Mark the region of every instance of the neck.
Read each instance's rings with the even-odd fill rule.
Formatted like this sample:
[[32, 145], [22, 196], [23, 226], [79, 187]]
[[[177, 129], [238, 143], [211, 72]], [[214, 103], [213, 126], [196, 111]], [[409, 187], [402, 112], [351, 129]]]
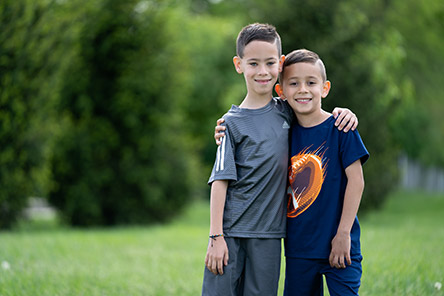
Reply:
[[269, 94], [261, 96], [252, 96], [248, 93], [247, 95], [239, 106], [239, 107], [244, 108], [253, 109], [257, 109], [261, 108], [265, 106], [269, 103], [272, 98], [272, 94]]
[[329, 113], [321, 109], [320, 108], [319, 112], [307, 114], [296, 114], [297, 119], [299, 124], [300, 125], [304, 127], [312, 127], [320, 124], [325, 121], [325, 120], [331, 116], [331, 113]]

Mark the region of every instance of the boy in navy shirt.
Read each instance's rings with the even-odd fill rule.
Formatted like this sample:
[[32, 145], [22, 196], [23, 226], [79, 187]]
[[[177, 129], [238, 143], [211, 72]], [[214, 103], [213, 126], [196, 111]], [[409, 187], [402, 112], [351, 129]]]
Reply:
[[293, 124], [291, 132], [290, 157], [287, 215], [287, 237], [285, 241], [286, 274], [284, 295], [323, 295], [323, 275], [325, 276], [330, 295], [358, 295], [362, 273], [360, 243], [360, 229], [357, 214], [364, 187], [362, 166], [369, 156], [357, 130], [346, 133], [340, 132], [334, 125], [335, 120], [332, 115], [321, 108], [321, 100], [328, 95], [331, 84], [327, 79], [324, 64], [316, 53], [306, 50], [296, 50], [286, 56], [280, 76], [280, 85], [276, 85], [276, 90], [281, 97], [286, 99], [298, 119]]

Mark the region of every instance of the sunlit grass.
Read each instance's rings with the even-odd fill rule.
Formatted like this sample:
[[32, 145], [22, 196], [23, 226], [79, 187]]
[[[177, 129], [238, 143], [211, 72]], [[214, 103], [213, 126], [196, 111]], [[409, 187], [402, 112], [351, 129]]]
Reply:
[[[208, 203], [202, 202], [192, 205], [184, 215], [169, 225], [161, 226], [84, 230], [55, 227], [52, 223], [40, 224], [36, 227], [23, 225], [16, 232], [0, 232], [0, 262], [6, 262], [9, 266], [0, 265], [0, 295], [160, 295], [200, 295], [208, 231]], [[439, 290], [434, 287], [436, 282], [444, 283], [444, 196], [420, 194], [398, 194], [386, 204], [383, 211], [370, 214], [361, 220], [364, 275], [360, 295], [444, 295], [443, 289]], [[280, 292], [282, 296], [283, 276], [282, 272]]]
[[[206, 247], [207, 224], [206, 217], [206, 208], [204, 204], [196, 204], [184, 218], [166, 226], [140, 227], [129, 228], [84, 230], [66, 229], [52, 229], [48, 231], [23, 231], [0, 234], [0, 260], [10, 263], [10, 270], [0, 270], [0, 295], [196, 295], [200, 290], [203, 267], [203, 258]], [[192, 221], [196, 215], [203, 218], [200, 227], [193, 223], [187, 224], [186, 221]]]
[[370, 214], [362, 223], [362, 247], [365, 258], [363, 266], [364, 272], [361, 291], [363, 295], [444, 295], [444, 291], [435, 289], [435, 282], [444, 283], [444, 195], [408, 194], [399, 193], [389, 200], [383, 211]]

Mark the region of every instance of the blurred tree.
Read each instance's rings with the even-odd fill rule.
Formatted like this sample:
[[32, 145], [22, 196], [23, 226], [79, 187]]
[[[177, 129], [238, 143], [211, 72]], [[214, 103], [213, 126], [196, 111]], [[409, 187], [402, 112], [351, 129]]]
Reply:
[[339, 0], [333, 4], [326, 1], [281, 0], [277, 1], [228, 0], [60, 1], [56, 0], [16, 1], [0, 1], [0, 139], [2, 146], [0, 154], [0, 228], [10, 227], [30, 195], [49, 196], [51, 203], [60, 209], [69, 223], [76, 225], [103, 225], [165, 221], [174, 216], [189, 201], [209, 189], [205, 184], [214, 159], [215, 145], [212, 136], [215, 122], [231, 105], [239, 103], [245, 94], [243, 78], [234, 72], [231, 60], [235, 53], [235, 39], [240, 28], [253, 21], [274, 23], [282, 37], [284, 52], [303, 47], [316, 51], [324, 58], [333, 88], [324, 104], [327, 110], [337, 106], [348, 107], [359, 116], [359, 129], [372, 156], [365, 169], [367, 187], [363, 201], [363, 209], [380, 206], [386, 195], [397, 183], [396, 156], [401, 148], [412, 157], [444, 166], [444, 153], [440, 148], [444, 144], [441, 97], [444, 93], [440, 77], [443, 60], [444, 3], [438, 0], [412, 1]]
[[442, 70], [444, 66], [444, 42], [442, 38], [444, 34], [444, 2], [437, 0], [414, 1], [410, 0], [406, 1], [395, 0], [393, 5], [395, 8], [390, 11], [390, 26], [398, 29], [403, 38], [406, 60], [403, 66], [403, 71], [411, 82], [413, 95], [410, 101], [397, 111], [392, 123], [392, 127], [397, 141], [408, 156], [428, 165], [437, 165], [444, 168], [444, 151], [440, 148], [444, 147], [444, 121], [442, 117], [444, 110], [442, 99], [444, 95], [444, 86], [442, 82]]
[[58, 60], [60, 52], [59, 42], [51, 36], [57, 36], [59, 27], [49, 26], [50, 20], [55, 16], [51, 13], [52, 1], [14, 1], [6, 0], [0, 2], [0, 141], [1, 145], [0, 158], [0, 228], [10, 228], [18, 217], [21, 211], [26, 204], [28, 195], [45, 195], [45, 188], [48, 181], [48, 171], [44, 164], [48, 151], [47, 141], [50, 128], [47, 124], [48, 106], [55, 95], [50, 91], [57, 82], [57, 72], [61, 66]]
[[51, 161], [54, 185], [49, 196], [51, 203], [60, 209], [68, 222], [74, 225], [112, 225], [120, 223], [141, 223], [167, 220], [175, 216], [191, 197], [193, 182], [190, 181], [192, 165], [195, 161], [188, 143], [182, 140], [183, 130], [183, 116], [180, 108], [190, 92], [189, 77], [189, 58], [176, 40], [181, 31], [174, 22], [178, 19], [166, 1], [106, 1], [95, 1], [95, 6], [83, 16], [78, 51], [65, 74], [60, 95], [59, 114], [66, 127], [55, 143], [53, 156]]
[[[201, 184], [208, 188], [205, 181], [209, 176], [215, 158], [216, 146], [213, 138], [214, 128], [217, 119], [230, 108], [231, 104], [240, 102], [243, 98], [244, 83], [242, 77], [235, 72], [232, 60], [235, 54], [235, 40], [241, 23], [235, 19], [228, 21], [224, 18], [211, 18], [203, 15], [196, 19], [191, 16], [179, 42], [186, 47], [191, 61], [190, 81], [191, 89], [190, 97], [185, 102], [184, 109], [186, 117], [186, 124], [191, 136], [189, 140], [200, 157], [204, 165], [200, 176], [196, 176]], [[182, 20], [186, 13], [182, 12]]]

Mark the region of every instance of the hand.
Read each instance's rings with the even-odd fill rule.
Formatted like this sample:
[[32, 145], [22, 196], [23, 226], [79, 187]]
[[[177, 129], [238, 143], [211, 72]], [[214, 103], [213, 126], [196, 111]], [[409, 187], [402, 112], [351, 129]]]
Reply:
[[228, 265], [228, 261], [229, 257], [228, 252], [228, 248], [224, 238], [222, 237], [218, 237], [213, 240], [211, 237], [208, 245], [207, 252], [205, 260], [205, 264], [208, 269], [215, 275], [219, 274], [222, 275], [224, 266]]
[[340, 108], [336, 107], [333, 111], [332, 113], [335, 119], [336, 119], [335, 126], [339, 126], [338, 127], [339, 130], [345, 129], [342, 131], [347, 132], [351, 129], [353, 131], [354, 131], [358, 125], [358, 119], [354, 113], [350, 110], [345, 108]]
[[351, 265], [350, 249], [351, 243], [350, 233], [337, 233], [333, 239], [331, 245], [332, 243], [332, 249], [329, 258], [329, 262], [331, 267], [340, 268], [346, 268], [346, 264]]
[[217, 145], [220, 145], [221, 143], [221, 141], [222, 137], [226, 134], [223, 131], [226, 129], [225, 126], [221, 126], [221, 125], [224, 121], [224, 119], [222, 118], [217, 120], [217, 126], [215, 128], [215, 132], [214, 137]]

